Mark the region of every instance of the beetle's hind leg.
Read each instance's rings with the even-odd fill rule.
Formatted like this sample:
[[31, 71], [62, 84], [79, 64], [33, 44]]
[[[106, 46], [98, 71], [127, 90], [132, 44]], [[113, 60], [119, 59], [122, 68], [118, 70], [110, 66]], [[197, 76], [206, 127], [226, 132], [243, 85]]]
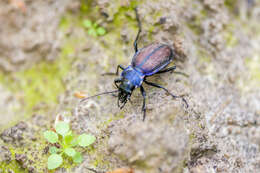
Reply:
[[172, 67], [167, 68], [157, 72], [156, 74], [164, 73], [172, 71], [170, 72], [173, 72], [176, 68], [176, 66], [172, 66]]
[[95, 173], [105, 173], [103, 172], [99, 172], [91, 168], [86, 168], [89, 170]]
[[141, 24], [141, 22], [139, 16], [137, 7], [135, 8], [134, 8], [136, 16], [136, 18], [138, 25], [139, 30], [138, 31], [136, 38], [134, 42], [134, 44], [135, 54], [138, 50], [138, 47], [137, 42], [142, 29]]
[[169, 72], [182, 75], [186, 77], [188, 77], [190, 76], [182, 72], [177, 71], [173, 71], [176, 69], [176, 66], [172, 66], [172, 67], [167, 68], [160, 71], [155, 74], [157, 74]]
[[145, 79], [144, 82], [148, 85], [154, 86], [155, 87], [160, 88], [167, 92], [168, 93], [174, 98], [181, 98], [184, 103], [185, 103], [186, 107], [187, 108], [188, 108], [188, 104], [186, 100], [183, 96], [178, 96], [174, 95], [167, 90], [167, 89], [162, 86], [161, 85], [146, 81]]
[[123, 69], [125, 69], [122, 65], [118, 65], [117, 68], [116, 72], [114, 73], [110, 72], [106, 73], [103, 73], [102, 76], [107, 75], [118, 75], [119, 73], [119, 69], [125, 70]]

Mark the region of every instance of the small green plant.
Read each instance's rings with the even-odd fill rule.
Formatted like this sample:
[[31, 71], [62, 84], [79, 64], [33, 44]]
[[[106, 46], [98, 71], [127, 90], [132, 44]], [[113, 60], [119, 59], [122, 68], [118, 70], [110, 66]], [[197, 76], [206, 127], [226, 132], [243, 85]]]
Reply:
[[106, 30], [102, 27], [97, 25], [99, 24], [95, 23], [91, 23], [93, 22], [87, 19], [83, 21], [83, 26], [88, 29], [88, 34], [92, 36], [101, 36], [106, 34]]
[[[53, 144], [49, 149], [50, 154], [51, 154], [48, 158], [48, 169], [50, 170], [58, 168], [63, 162], [63, 158], [67, 157], [73, 160], [74, 163], [80, 163], [82, 162], [82, 158], [81, 153], [75, 150], [76, 145], [77, 146], [81, 147], [85, 147], [89, 146], [94, 143], [96, 139], [95, 136], [88, 134], [82, 134], [78, 136], [72, 133], [70, 129], [69, 124], [61, 121], [56, 124], [55, 129], [56, 132], [49, 130], [45, 131], [43, 135], [44, 135], [44, 137], [49, 143]], [[59, 145], [59, 148], [55, 147]]]

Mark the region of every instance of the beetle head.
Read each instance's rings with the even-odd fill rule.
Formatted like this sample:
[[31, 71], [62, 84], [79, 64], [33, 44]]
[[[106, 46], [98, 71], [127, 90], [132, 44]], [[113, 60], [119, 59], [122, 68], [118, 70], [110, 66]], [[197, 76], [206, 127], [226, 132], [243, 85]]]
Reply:
[[[118, 106], [121, 108], [123, 108], [126, 103], [130, 98], [133, 90], [134, 90], [135, 86], [128, 80], [126, 79], [122, 79], [121, 83], [118, 88], [119, 89], [118, 98]], [[120, 104], [121, 102], [121, 106]]]

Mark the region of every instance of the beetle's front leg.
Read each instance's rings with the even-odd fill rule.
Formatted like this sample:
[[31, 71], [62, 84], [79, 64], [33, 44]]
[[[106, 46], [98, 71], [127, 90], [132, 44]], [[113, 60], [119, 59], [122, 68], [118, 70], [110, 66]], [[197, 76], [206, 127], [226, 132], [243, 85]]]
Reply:
[[102, 76], [107, 75], [118, 75], [119, 73], [119, 68], [123, 70], [125, 69], [122, 65], [118, 65], [117, 68], [116, 72], [114, 73], [108, 72], [110, 73], [103, 73]]
[[[114, 83], [117, 88], [119, 88], [118, 83], [122, 82], [122, 79], [120, 78], [118, 78], [114, 80]], [[114, 97], [118, 97], [118, 95], [113, 94]]]
[[120, 78], [118, 78], [114, 80], [114, 84], [115, 84], [118, 89], [119, 87], [117, 83], [123, 82], [122, 81], [122, 79]]

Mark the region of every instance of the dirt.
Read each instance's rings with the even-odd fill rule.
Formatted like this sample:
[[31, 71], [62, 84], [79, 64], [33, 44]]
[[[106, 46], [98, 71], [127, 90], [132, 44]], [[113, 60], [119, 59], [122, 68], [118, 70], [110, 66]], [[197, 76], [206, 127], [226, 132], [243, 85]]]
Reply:
[[2, 70], [7, 71], [16, 71], [22, 68], [25, 68], [29, 66], [34, 62], [38, 62], [43, 59], [52, 60], [56, 58], [58, 54], [59, 42], [59, 36], [56, 32], [57, 27], [59, 24], [60, 19], [64, 12], [67, 5], [68, 1], [64, 0], [60, 2], [50, 0], [46, 1], [16, 0], [5, 0], [0, 2], [0, 12], [1, 10], [0, 20], [2, 24], [0, 28], [0, 35], [1, 39], [0, 44], [0, 63]]
[[[64, 78], [65, 92], [60, 96], [53, 115], [49, 116], [48, 113], [36, 114], [25, 123], [23, 122], [2, 131], [0, 145], [1, 164], [15, 160], [28, 171], [35, 172], [46, 172], [47, 146], [41, 135], [44, 130], [52, 128], [57, 115], [70, 121], [72, 130], [79, 134], [84, 132], [94, 134], [97, 139], [93, 147], [85, 150], [83, 163], [72, 168], [64, 165], [55, 172], [92, 172], [87, 168], [92, 168], [99, 171], [108, 171], [118, 168], [133, 168], [135, 173], [172, 173], [183, 172], [187, 173], [228, 172], [260, 172], [260, 154], [259, 150], [260, 138], [260, 34], [259, 30], [260, 8], [259, 2], [251, 0], [223, 1], [203, 0], [187, 1], [143, 1], [137, 5], [143, 29], [138, 45], [141, 47], [155, 41], [168, 44], [174, 48], [176, 52], [175, 62], [178, 71], [189, 76], [172, 73], [155, 75], [147, 80], [159, 83], [176, 95], [184, 95], [190, 107], [186, 108], [181, 99], [174, 99], [162, 90], [144, 85], [147, 95], [147, 115], [146, 120], [142, 122], [142, 98], [139, 88], [135, 90], [130, 100], [121, 111], [117, 106], [117, 98], [112, 95], [103, 96], [83, 102], [73, 96], [75, 92], [82, 91], [88, 96], [101, 92], [114, 90], [113, 81], [116, 76], [101, 76], [107, 72], [114, 72], [118, 64], [128, 65], [134, 53], [133, 41], [137, 32], [137, 25], [132, 7], [136, 5], [134, 1], [111, 1], [101, 0], [84, 4], [77, 2], [64, 1], [57, 12], [58, 2], [46, 1], [39, 6], [38, 2], [23, 1], [27, 5], [26, 11], [15, 7], [8, 1], [0, 2], [0, 8], [4, 9], [0, 16], [0, 20], [7, 21], [8, 25], [0, 27], [1, 38], [8, 33], [11, 39], [17, 40], [16, 44], [0, 40], [0, 64], [4, 71], [12, 71], [30, 67], [38, 61], [44, 59], [55, 60], [59, 51], [64, 53], [64, 47], [72, 49], [68, 56], [73, 58], [71, 71]], [[107, 34], [99, 37], [92, 37], [81, 24], [84, 19], [90, 19], [107, 30]], [[18, 15], [22, 19], [16, 24], [18, 33], [3, 27], [11, 27], [12, 16], [8, 14]], [[22, 34], [26, 29], [39, 25], [39, 30], [29, 32], [30, 38]], [[35, 10], [35, 19], [28, 20], [30, 10]], [[47, 33], [50, 37], [38, 40], [39, 35]], [[18, 149], [20, 144], [26, 149], [26, 153]], [[13, 95], [3, 89], [2, 95]], [[24, 48], [22, 43], [28, 39], [29, 43]], [[24, 13], [22, 17], [16, 13]], [[39, 165], [34, 161], [38, 159]], [[27, 53], [28, 47], [32, 48]]]
[[0, 134], [0, 138], [6, 143], [10, 143], [18, 145], [22, 145], [22, 143], [19, 143], [23, 140], [24, 136], [23, 134], [26, 130], [27, 132], [27, 127], [26, 123], [22, 122], [19, 123], [13, 127], [12, 127], [8, 129], [7, 129]]

